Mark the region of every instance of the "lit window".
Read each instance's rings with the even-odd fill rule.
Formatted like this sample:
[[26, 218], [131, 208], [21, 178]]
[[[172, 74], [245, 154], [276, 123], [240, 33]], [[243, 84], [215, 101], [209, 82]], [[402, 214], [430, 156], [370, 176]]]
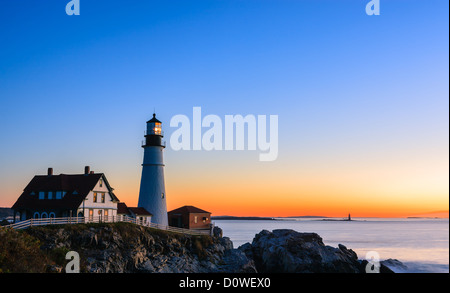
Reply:
[[101, 202], [104, 203], [105, 203], [105, 193], [101, 193]]
[[196, 224], [198, 222], [198, 218], [196, 215], [194, 218], [194, 223]]
[[162, 131], [161, 133], [161, 123], [156, 122], [152, 122], [150, 125], [149, 132], [150, 130], [150, 134], [155, 135], [161, 135]]
[[160, 135], [161, 133], [161, 123], [155, 123], [155, 129], [154, 127], [155, 134]]
[[101, 178], [99, 182], [99, 186], [102, 187], [103, 187], [103, 179]]
[[97, 194], [98, 193], [94, 192], [93, 197], [93, 202], [97, 202]]

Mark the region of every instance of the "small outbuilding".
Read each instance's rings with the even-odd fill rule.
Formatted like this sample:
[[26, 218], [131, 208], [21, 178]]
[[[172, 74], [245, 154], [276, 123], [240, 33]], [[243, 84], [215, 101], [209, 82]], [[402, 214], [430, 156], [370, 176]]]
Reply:
[[139, 207], [128, 207], [125, 203], [121, 202], [117, 204], [117, 215], [120, 217], [127, 217], [131, 218], [136, 219], [138, 223], [145, 225], [146, 224], [150, 224], [151, 220], [152, 214], [148, 212], [145, 208]]
[[210, 229], [211, 223], [211, 213], [198, 208], [193, 206], [184, 206], [179, 208], [178, 208], [168, 212], [168, 218], [170, 226], [188, 229]]

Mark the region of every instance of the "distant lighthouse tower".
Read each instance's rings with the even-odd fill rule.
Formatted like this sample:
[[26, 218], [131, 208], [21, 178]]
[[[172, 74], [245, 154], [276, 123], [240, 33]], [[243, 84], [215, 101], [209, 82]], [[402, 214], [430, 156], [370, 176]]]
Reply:
[[164, 176], [163, 151], [165, 147], [162, 143], [163, 134], [161, 128], [161, 123], [153, 113], [153, 118], [147, 122], [147, 129], [145, 137], [145, 144], [141, 146], [144, 148], [144, 155], [142, 167], [142, 172], [138, 206], [144, 208], [152, 214], [151, 222], [162, 225], [168, 225]]

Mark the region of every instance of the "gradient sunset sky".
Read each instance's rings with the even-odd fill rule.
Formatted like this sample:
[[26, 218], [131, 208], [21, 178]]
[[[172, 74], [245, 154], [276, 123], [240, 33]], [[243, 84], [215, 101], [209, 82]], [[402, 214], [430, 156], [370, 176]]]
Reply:
[[184, 205], [193, 205], [218, 215], [253, 216], [286, 216], [315, 215], [345, 217], [349, 212], [354, 216], [402, 217], [437, 211], [449, 211], [449, 1], [381, 0], [381, 16], [368, 16], [365, 12], [366, 0], [264, 0], [152, 1], [81, 0], [81, 16], [66, 16], [65, 11], [66, 0], [3, 0], [0, 11], [0, 206], [10, 207], [34, 175], [47, 173], [47, 167], [53, 167], [55, 174], [82, 173], [86, 164], [93, 170], [105, 173], [117, 196], [131, 207], [137, 205], [143, 154], [141, 143], [146, 125], [154, 110], [162, 122], [167, 142], [175, 128], [169, 127], [170, 118], [179, 113], [192, 117], [192, 107], [202, 107], [202, 115], [213, 114], [223, 117], [227, 114], [279, 115], [279, 155], [273, 163], [258, 161], [259, 151], [174, 151], [168, 146], [165, 152], [165, 175], [168, 210]]

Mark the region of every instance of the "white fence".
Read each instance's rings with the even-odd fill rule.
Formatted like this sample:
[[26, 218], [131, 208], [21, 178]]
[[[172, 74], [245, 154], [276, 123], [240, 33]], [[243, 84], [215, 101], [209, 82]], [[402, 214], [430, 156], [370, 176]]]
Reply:
[[23, 229], [35, 226], [56, 225], [70, 224], [93, 223], [106, 223], [123, 222], [136, 224], [141, 226], [154, 228], [156, 229], [185, 234], [192, 235], [211, 235], [212, 229], [208, 230], [201, 230], [187, 229], [169, 226], [161, 225], [149, 222], [147, 222], [134, 218], [126, 216], [104, 216], [102, 217], [76, 217], [54, 218], [29, 219], [12, 224], [4, 227], [16, 229]]

